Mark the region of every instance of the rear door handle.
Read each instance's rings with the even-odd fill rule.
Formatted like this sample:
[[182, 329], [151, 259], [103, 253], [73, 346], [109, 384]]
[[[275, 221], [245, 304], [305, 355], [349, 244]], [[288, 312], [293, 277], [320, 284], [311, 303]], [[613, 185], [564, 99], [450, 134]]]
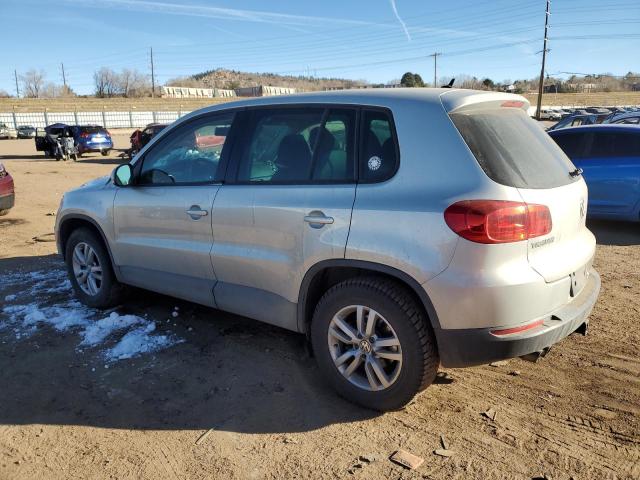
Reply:
[[208, 215], [208, 213], [206, 210], [202, 210], [198, 205], [192, 205], [186, 212], [192, 219], [196, 220], [200, 218]]
[[320, 228], [324, 225], [329, 224], [334, 224], [334, 218], [332, 217], [325, 216], [323, 212], [319, 211], [312, 211], [308, 215], [304, 217], [304, 221], [310, 224], [311, 227], [316, 228]]

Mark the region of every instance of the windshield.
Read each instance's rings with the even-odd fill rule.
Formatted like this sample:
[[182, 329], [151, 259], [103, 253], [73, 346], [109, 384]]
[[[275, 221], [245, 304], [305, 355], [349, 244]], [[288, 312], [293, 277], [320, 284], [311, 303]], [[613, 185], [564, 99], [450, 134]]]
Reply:
[[576, 168], [562, 151], [541, 127], [521, 110], [513, 108], [494, 108], [473, 110], [449, 114], [452, 120], [487, 176], [498, 183], [511, 187], [536, 189], [557, 187], [571, 183], [578, 179], [568, 174]]

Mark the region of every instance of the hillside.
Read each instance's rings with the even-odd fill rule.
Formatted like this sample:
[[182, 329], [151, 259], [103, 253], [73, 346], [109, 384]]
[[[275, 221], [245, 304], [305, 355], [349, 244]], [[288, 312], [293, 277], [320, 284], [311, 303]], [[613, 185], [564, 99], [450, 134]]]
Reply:
[[207, 71], [188, 77], [173, 79], [166, 83], [170, 86], [197, 87], [201, 88], [214, 87], [225, 89], [233, 89], [241, 87], [249, 87], [263, 85], [281, 86], [295, 88], [299, 91], [309, 91], [324, 90], [328, 88], [351, 88], [368, 85], [365, 80], [352, 80], [336, 78], [313, 78], [305, 76], [298, 76], [282, 75], [271, 73], [252, 73], [223, 69], [216, 69]]

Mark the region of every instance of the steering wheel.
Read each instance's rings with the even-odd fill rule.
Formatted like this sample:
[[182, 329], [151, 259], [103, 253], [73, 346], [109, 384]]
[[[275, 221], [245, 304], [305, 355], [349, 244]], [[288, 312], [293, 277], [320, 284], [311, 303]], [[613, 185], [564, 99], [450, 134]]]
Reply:
[[[152, 181], [155, 178], [156, 173], [160, 174], [166, 177], [171, 180], [171, 183], [176, 183], [174, 176], [161, 169], [153, 168], [155, 169], [150, 169], [148, 173]], [[151, 182], [154, 183], [158, 183], [153, 181]]]

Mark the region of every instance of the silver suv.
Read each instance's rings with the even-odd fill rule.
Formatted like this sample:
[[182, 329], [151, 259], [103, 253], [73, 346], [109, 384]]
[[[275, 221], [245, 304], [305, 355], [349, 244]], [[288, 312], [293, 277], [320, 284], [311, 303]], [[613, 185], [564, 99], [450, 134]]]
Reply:
[[381, 410], [397, 409], [434, 381], [439, 367], [465, 367], [517, 356], [537, 356], [574, 331], [586, 333], [587, 319], [600, 289], [599, 277], [592, 267], [596, 239], [584, 225], [588, 191], [580, 173], [542, 129], [527, 116], [528, 101], [515, 95], [444, 89], [380, 89], [255, 99], [210, 107], [189, 114], [154, 138], [130, 163], [117, 167], [112, 175], [65, 194], [56, 221], [57, 242], [79, 300], [92, 307], [105, 308], [120, 302], [126, 285], [140, 287], [245, 316], [308, 335], [322, 373], [341, 395], [362, 405]]

